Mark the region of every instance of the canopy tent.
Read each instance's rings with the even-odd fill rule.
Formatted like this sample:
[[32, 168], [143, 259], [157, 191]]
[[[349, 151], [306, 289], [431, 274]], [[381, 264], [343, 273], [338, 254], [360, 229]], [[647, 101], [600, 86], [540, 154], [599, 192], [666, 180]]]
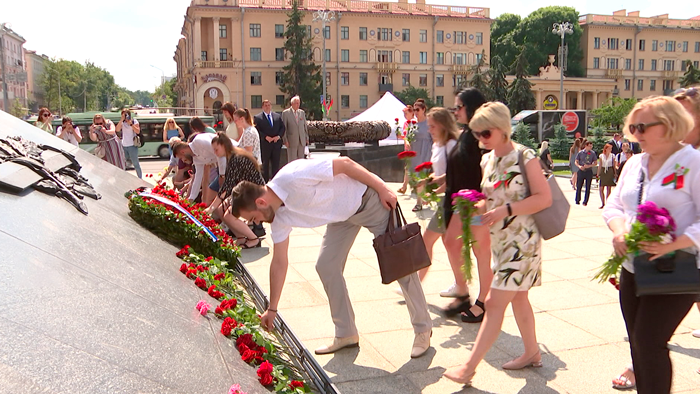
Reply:
[[[394, 130], [396, 126], [395, 118], [399, 118], [400, 125], [403, 125], [406, 120], [404, 117], [402, 110], [407, 106], [403, 103], [390, 92], [386, 92], [381, 99], [380, 99], [369, 108], [360, 114], [348, 120], [349, 121], [368, 121], [385, 120]], [[389, 137], [382, 141], [397, 140], [397, 138], [393, 131]]]

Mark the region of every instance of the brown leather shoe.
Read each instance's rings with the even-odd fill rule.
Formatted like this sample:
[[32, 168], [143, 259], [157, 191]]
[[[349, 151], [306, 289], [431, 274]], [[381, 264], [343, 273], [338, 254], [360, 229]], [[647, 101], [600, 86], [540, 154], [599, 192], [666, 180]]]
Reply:
[[359, 347], [359, 334], [354, 336], [341, 338], [335, 337], [332, 344], [325, 346], [323, 346], [315, 350], [315, 354], [320, 355], [333, 353], [341, 349], [351, 347]]

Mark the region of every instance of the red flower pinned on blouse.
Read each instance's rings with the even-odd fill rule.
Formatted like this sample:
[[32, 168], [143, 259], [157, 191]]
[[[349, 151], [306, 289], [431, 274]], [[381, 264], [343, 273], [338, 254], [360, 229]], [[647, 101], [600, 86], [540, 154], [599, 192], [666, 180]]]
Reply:
[[427, 170], [428, 172], [432, 171], [433, 162], [425, 162], [420, 164], [415, 167], [415, 172], [420, 172], [424, 170]]
[[676, 163], [673, 173], [667, 176], [662, 179], [662, 186], [667, 186], [665, 185], [673, 184], [675, 189], [682, 189], [684, 185], [684, 176], [687, 175], [690, 170]]
[[404, 151], [397, 154], [398, 158], [402, 160], [405, 159], [407, 159], [415, 157], [418, 154], [414, 151]]

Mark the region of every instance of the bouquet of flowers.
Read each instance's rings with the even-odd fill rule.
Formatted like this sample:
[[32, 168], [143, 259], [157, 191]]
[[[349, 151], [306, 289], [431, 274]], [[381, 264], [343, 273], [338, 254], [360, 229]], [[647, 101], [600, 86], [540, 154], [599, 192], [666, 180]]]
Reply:
[[472, 279], [472, 264], [470, 252], [472, 246], [475, 242], [472, 236], [470, 228], [472, 216], [477, 212], [476, 204], [480, 201], [486, 199], [485, 195], [475, 190], [469, 189], [464, 189], [452, 194], [452, 203], [454, 212], [460, 214], [462, 221], [462, 254], [464, 262], [462, 270], [466, 280], [469, 281]]
[[418, 184], [422, 182], [425, 184], [422, 189], [418, 191], [419, 196], [425, 201], [429, 202], [433, 209], [435, 209], [435, 205], [441, 200], [437, 193], [438, 185], [431, 182], [431, 175], [433, 171], [433, 162], [424, 162], [415, 167], [415, 172], [410, 175], [415, 178], [415, 183]]
[[[625, 235], [625, 240], [628, 250], [628, 254], [638, 255], [641, 251], [639, 242], [654, 242], [669, 243], [675, 240], [676, 224], [667, 209], [659, 207], [653, 202], [649, 201], [638, 206], [636, 220], [632, 225], [629, 233]], [[600, 283], [610, 279], [610, 282], [617, 287], [617, 280], [614, 278], [619, 277], [622, 264], [628, 257], [614, 254], [606, 261], [595, 275], [593, 279], [598, 279]]]
[[417, 129], [417, 124], [416, 120], [407, 120], [402, 127], [399, 124], [399, 118], [395, 118], [395, 133], [397, 138], [406, 140], [411, 145], [415, 140], [415, 133]]

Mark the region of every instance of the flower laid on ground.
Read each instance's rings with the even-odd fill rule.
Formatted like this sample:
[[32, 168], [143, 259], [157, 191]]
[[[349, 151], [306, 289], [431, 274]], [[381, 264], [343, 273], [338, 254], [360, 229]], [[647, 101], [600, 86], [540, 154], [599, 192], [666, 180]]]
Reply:
[[477, 210], [476, 206], [478, 202], [486, 199], [485, 195], [475, 190], [469, 189], [464, 189], [452, 194], [452, 202], [454, 212], [460, 215], [462, 222], [462, 254], [464, 262], [462, 268], [463, 273], [467, 281], [472, 280], [472, 264], [470, 251], [472, 246], [475, 242], [470, 229], [472, 217], [476, 214]]
[[[641, 251], [639, 242], [652, 242], [671, 243], [675, 238], [676, 224], [667, 209], [657, 206], [654, 202], [648, 201], [638, 206], [636, 218], [635, 222], [631, 225], [631, 229], [625, 236], [625, 242], [627, 246], [628, 255], [638, 256]], [[628, 257], [614, 254], [606, 261], [595, 275], [593, 279], [598, 279], [600, 283], [604, 282], [610, 278], [615, 280], [615, 284], [611, 281], [617, 288], [618, 284], [615, 278], [619, 278], [622, 264]]]
[[242, 391], [239, 384], [235, 384], [230, 387], [228, 394], [248, 394]]
[[[277, 393], [292, 393], [296, 394], [311, 393], [310, 388], [300, 378], [302, 374], [291, 361], [291, 357], [270, 334], [261, 329], [259, 313], [242, 288], [236, 272], [230, 264], [215, 257], [205, 257], [188, 248], [186, 253], [181, 250], [177, 254], [184, 262], [178, 269], [196, 283], [201, 280], [205, 286], [198, 286], [220, 302], [214, 310], [214, 316], [222, 320], [221, 334], [233, 340], [242, 360], [250, 365], [258, 366], [257, 373], [259, 382]], [[210, 311], [211, 306], [203, 300], [197, 303], [197, 309], [204, 315]], [[228, 393], [242, 393], [239, 386], [233, 385]]]

